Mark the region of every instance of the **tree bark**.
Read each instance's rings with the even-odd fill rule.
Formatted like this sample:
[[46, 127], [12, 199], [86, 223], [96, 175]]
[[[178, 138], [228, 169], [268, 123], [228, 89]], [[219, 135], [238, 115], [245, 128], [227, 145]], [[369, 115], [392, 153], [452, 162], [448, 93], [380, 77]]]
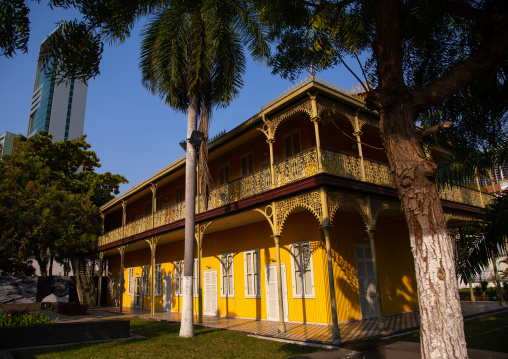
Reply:
[[452, 247], [446, 231], [446, 224], [441, 204], [434, 181], [434, 164], [426, 158], [414, 126], [414, 116], [412, 102], [402, 95], [400, 102], [381, 110], [381, 131], [386, 151], [391, 167], [409, 230], [411, 247], [414, 258], [418, 290], [421, 330], [422, 358], [467, 358], [467, 353], [463, 325], [463, 320], [457, 286]]
[[[193, 275], [195, 228], [195, 206], [196, 184], [196, 149], [187, 140], [186, 161], [185, 188], [185, 238], [184, 261], [184, 271], [183, 284], [181, 289], [183, 292], [181, 324], [179, 336], [187, 338], [194, 336], [193, 325]], [[192, 131], [196, 130], [197, 126], [198, 108], [198, 98], [194, 95], [190, 100], [188, 110], [188, 115], [187, 138], [191, 137]]]
[[415, 121], [419, 107], [415, 106], [414, 91], [406, 87], [402, 67], [401, 0], [377, 0], [376, 17], [376, 36], [373, 47], [377, 62], [378, 88], [367, 95], [367, 103], [369, 107], [377, 109], [380, 114], [380, 129], [381, 135], [409, 230], [411, 248], [414, 258], [418, 291], [421, 326], [421, 342], [422, 358], [467, 358], [467, 352], [463, 326], [463, 322], [455, 272], [452, 247], [446, 231], [446, 224], [442, 207], [434, 181], [435, 164], [426, 157], [416, 130]]

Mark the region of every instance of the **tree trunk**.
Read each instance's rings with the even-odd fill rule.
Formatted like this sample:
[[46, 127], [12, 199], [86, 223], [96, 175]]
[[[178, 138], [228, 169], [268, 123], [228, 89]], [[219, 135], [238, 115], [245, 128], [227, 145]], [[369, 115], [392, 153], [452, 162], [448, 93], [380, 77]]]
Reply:
[[43, 256], [40, 252], [35, 254], [35, 258], [39, 266], [40, 274], [41, 276], [46, 277], [47, 277], [48, 258]]
[[[181, 289], [183, 292], [181, 324], [179, 337], [194, 337], [193, 324], [193, 276], [194, 252], [195, 230], [195, 206], [196, 184], [196, 149], [187, 140], [186, 161], [185, 188], [185, 238], [184, 261], [184, 271], [183, 284]], [[192, 131], [196, 130], [197, 126], [198, 109], [197, 96], [193, 96], [190, 100], [188, 111], [188, 117], [187, 138], [191, 137]]]
[[436, 188], [434, 180], [435, 164], [426, 158], [414, 125], [415, 117], [411, 94], [402, 90], [396, 98], [391, 94], [390, 100], [391, 104], [381, 109], [381, 134], [394, 177], [403, 210], [409, 229], [411, 247], [414, 258], [418, 290], [421, 327], [422, 358], [467, 358], [467, 354], [462, 315], [456, 280], [452, 247], [446, 231], [446, 224], [442, 207]]

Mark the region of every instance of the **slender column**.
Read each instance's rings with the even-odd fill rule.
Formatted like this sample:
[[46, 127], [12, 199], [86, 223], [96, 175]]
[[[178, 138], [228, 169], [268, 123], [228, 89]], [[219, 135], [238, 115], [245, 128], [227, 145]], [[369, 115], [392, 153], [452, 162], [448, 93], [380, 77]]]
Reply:
[[283, 300], [282, 281], [281, 269], [280, 254], [280, 239], [281, 235], [273, 235], [274, 240], [276, 249], [276, 256], [277, 276], [278, 288], [279, 322], [279, 327], [278, 329], [279, 333], [283, 333], [287, 331], [286, 330], [284, 320], [284, 311]]
[[322, 153], [320, 142], [319, 127], [318, 125], [320, 121], [320, 117], [316, 117], [310, 120], [314, 123], [314, 127], [316, 140], [316, 147], [317, 157], [318, 171], [319, 173], [323, 172], [323, 168]]
[[152, 229], [155, 228], [155, 224], [154, 222], [155, 216], [154, 216], [156, 209], [156, 192], [157, 184], [151, 183], [152, 199], [151, 221], [151, 227]]
[[378, 272], [377, 263], [377, 259], [375, 247], [374, 232], [375, 234], [376, 229], [370, 228], [367, 230], [370, 242], [372, 257], [373, 270], [374, 278], [376, 289], [376, 297], [378, 317], [378, 326], [381, 331], [385, 328], [385, 324], [383, 314], [381, 297], [379, 277]]
[[[477, 171], [477, 168], [475, 168], [475, 178], [477, 186], [477, 190], [479, 191], [480, 200], [482, 207], [485, 207], [482, 195], [481, 188], [479, 182]], [[494, 184], [492, 184], [493, 188], [494, 191]]]
[[319, 173], [323, 172], [322, 155], [321, 147], [320, 142], [319, 129], [318, 124], [320, 120], [320, 119], [317, 108], [317, 92], [312, 94], [308, 93], [311, 100], [312, 113], [311, 120], [313, 122], [314, 126], [316, 141], [317, 162], [318, 166], [318, 171]]
[[104, 257], [104, 253], [102, 250], [99, 254], [99, 261], [100, 259], [99, 266], [98, 286], [98, 291], [97, 306], [100, 307], [101, 305], [102, 285], [103, 267]]
[[333, 262], [331, 252], [330, 230], [333, 226], [329, 224], [325, 224], [320, 227], [323, 231], [325, 238], [326, 249], [328, 268], [328, 272], [329, 286], [331, 306], [332, 318], [332, 339], [340, 341], [340, 330], [338, 326], [338, 321], [336, 301], [334, 280], [333, 269]]
[[380, 330], [384, 330], [385, 324], [383, 315], [380, 285], [377, 263], [377, 258], [375, 244], [375, 225], [373, 216], [372, 211], [370, 196], [367, 196], [366, 200], [367, 208], [368, 221], [367, 230], [369, 238], [371, 250], [373, 269], [374, 278], [376, 290], [376, 297], [378, 317], [378, 326]]
[[275, 176], [274, 159], [273, 150], [273, 145], [275, 141], [273, 138], [270, 138], [265, 141], [269, 144], [270, 160], [270, 166], [271, 184], [271, 188], [275, 188], [276, 187]]
[[151, 315], [154, 316], [155, 314], [155, 259], [156, 249], [159, 237], [151, 237], [150, 239], [146, 239], [146, 240], [150, 247], [151, 251], [151, 278], [150, 282], [151, 288], [150, 294], [151, 298]]
[[120, 312], [122, 312], [123, 302], [124, 282], [124, 257], [126, 246], [119, 246], [118, 249], [120, 253], [121, 258], [120, 271], [120, 287], [118, 291], [119, 299]]
[[335, 290], [335, 284], [333, 272], [333, 260], [331, 252], [331, 243], [330, 232], [332, 227], [329, 214], [327, 197], [325, 188], [321, 186], [320, 190], [321, 202], [323, 214], [323, 219], [321, 227], [320, 227], [323, 231], [325, 238], [326, 249], [328, 269], [329, 288], [330, 294], [330, 301], [332, 316], [332, 338], [335, 340], [340, 340], [340, 330], [338, 326], [338, 321], [336, 301]]
[[105, 231], [105, 213], [101, 212], [100, 213], [100, 214], [102, 222], [102, 235], [104, 235]]
[[127, 201], [122, 201], [123, 214], [122, 217], [122, 238], [125, 238], [125, 233], [126, 217], [126, 213]]
[[359, 123], [358, 115], [359, 113], [359, 109], [358, 109], [355, 114], [355, 130], [354, 134], [356, 138], [357, 142], [358, 150], [360, 158], [361, 169], [362, 177], [362, 181], [365, 181], [366, 179], [365, 166], [363, 154], [361, 139], [362, 132]]

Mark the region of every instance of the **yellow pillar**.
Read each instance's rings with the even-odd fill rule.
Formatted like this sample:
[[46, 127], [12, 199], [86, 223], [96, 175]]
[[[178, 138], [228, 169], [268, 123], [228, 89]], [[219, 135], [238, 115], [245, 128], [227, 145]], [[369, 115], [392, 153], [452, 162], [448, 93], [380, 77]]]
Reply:
[[378, 317], [378, 326], [380, 330], [384, 330], [385, 324], [383, 314], [381, 297], [379, 277], [378, 273], [377, 262], [377, 258], [376, 254], [375, 245], [374, 234], [375, 230], [374, 228], [370, 228], [367, 230], [370, 242], [372, 256], [373, 270], [374, 278], [376, 289], [376, 297]]
[[318, 171], [319, 173], [323, 172], [322, 155], [321, 147], [320, 142], [319, 128], [318, 124], [320, 119], [317, 108], [317, 93], [309, 94], [311, 101], [312, 114], [311, 119], [314, 125], [315, 134], [316, 142], [316, 147], [317, 159]]
[[275, 176], [274, 159], [273, 150], [273, 145], [275, 141], [273, 138], [270, 138], [265, 141], [269, 144], [270, 162], [270, 166], [271, 184], [271, 188], [275, 188], [276, 187]]
[[334, 277], [333, 272], [333, 262], [331, 252], [330, 230], [333, 227], [329, 224], [325, 224], [321, 226], [324, 233], [325, 239], [327, 259], [328, 268], [328, 272], [329, 286], [331, 306], [332, 318], [332, 339], [340, 341], [340, 330], [338, 326], [338, 321], [336, 301], [335, 292]]
[[156, 249], [159, 237], [150, 237], [152, 238], [146, 240], [148, 243], [150, 247], [151, 253], [151, 281], [150, 279], [151, 287], [150, 295], [151, 297], [151, 315], [154, 316], [155, 314], [155, 259]]
[[99, 266], [98, 286], [98, 291], [97, 306], [100, 307], [101, 305], [102, 286], [103, 266], [104, 256], [104, 252], [101, 251], [99, 254], [99, 261], [100, 259]]
[[360, 161], [362, 177], [362, 181], [366, 181], [366, 175], [365, 166], [362, 147], [361, 138], [362, 133], [360, 128], [358, 115], [360, 109], [358, 109], [355, 114], [354, 134], [356, 138], [358, 148], [358, 152], [360, 157]]
[[[482, 195], [481, 188], [479, 182], [477, 171], [476, 167], [475, 170], [475, 178], [477, 186], [477, 188], [479, 192], [480, 200], [482, 207], [485, 207]], [[494, 192], [495, 192], [494, 184], [492, 184]]]
[[120, 253], [121, 258], [120, 271], [120, 287], [118, 291], [119, 299], [120, 312], [122, 312], [123, 302], [124, 282], [124, 257], [126, 246], [119, 246], [118, 249]]
[[125, 238], [125, 233], [126, 217], [126, 213], [127, 201], [122, 201], [123, 214], [122, 215], [122, 238]]
[[279, 327], [278, 329], [279, 333], [285, 333], [286, 331], [284, 320], [284, 311], [283, 300], [282, 281], [281, 269], [280, 254], [280, 239], [281, 235], [273, 235], [274, 240], [276, 249], [276, 256], [277, 276], [278, 288], [279, 322]]
[[330, 233], [332, 226], [330, 222], [327, 199], [325, 187], [321, 187], [320, 190], [321, 201], [323, 213], [323, 221], [321, 227], [323, 231], [325, 237], [325, 241], [327, 258], [328, 274], [330, 297], [330, 301], [332, 317], [332, 337], [334, 340], [340, 341], [340, 330], [338, 326], [338, 321], [336, 301], [335, 290], [335, 284], [333, 270], [333, 260], [331, 252], [331, 242]]
[[151, 221], [151, 228], [153, 229], [155, 226], [154, 221], [155, 217], [154, 216], [156, 209], [156, 190], [157, 184], [151, 183], [152, 199]]

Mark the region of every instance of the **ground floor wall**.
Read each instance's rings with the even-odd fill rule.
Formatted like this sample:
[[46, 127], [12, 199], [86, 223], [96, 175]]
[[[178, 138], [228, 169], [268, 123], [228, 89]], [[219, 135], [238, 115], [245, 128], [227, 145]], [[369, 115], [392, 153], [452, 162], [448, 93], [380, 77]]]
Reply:
[[[204, 313], [210, 315], [278, 320], [277, 289], [275, 265], [276, 253], [272, 231], [267, 221], [260, 216], [260, 222], [206, 234], [203, 239], [201, 269], [195, 287], [194, 311], [198, 314], [200, 286]], [[280, 236], [280, 256], [283, 269], [284, 309], [286, 320], [296, 322], [319, 323], [331, 323], [330, 291], [325, 241], [323, 233], [316, 218], [305, 209], [290, 215], [285, 222]], [[334, 217], [331, 242], [338, 320], [343, 321], [362, 318], [369, 314], [361, 307], [369, 302], [372, 306], [372, 283], [364, 281], [370, 274], [368, 253], [369, 241], [361, 216], [355, 213], [339, 211]], [[405, 221], [379, 217], [375, 239], [383, 311], [386, 314], [417, 309], [416, 281], [407, 228]], [[160, 295], [155, 296], [155, 309], [161, 310], [181, 311], [182, 298], [178, 292], [179, 267], [184, 255], [183, 238], [178, 241], [157, 246], [155, 260], [161, 271], [156, 277]], [[143, 267], [146, 272], [145, 279], [151, 277], [150, 262], [150, 251], [147, 243], [147, 248], [125, 253], [124, 270], [123, 306], [128, 307], [134, 305], [150, 308], [151, 300], [148, 289], [143, 291], [142, 300], [133, 300], [134, 291], [133, 277], [143, 284]], [[113, 283], [108, 292], [108, 304], [118, 304], [115, 298], [118, 292], [120, 261], [120, 255], [109, 258], [109, 276]], [[194, 258], [199, 258], [197, 245]], [[363, 291], [360, 286], [370, 286]], [[371, 294], [361, 296], [361, 292]]]

